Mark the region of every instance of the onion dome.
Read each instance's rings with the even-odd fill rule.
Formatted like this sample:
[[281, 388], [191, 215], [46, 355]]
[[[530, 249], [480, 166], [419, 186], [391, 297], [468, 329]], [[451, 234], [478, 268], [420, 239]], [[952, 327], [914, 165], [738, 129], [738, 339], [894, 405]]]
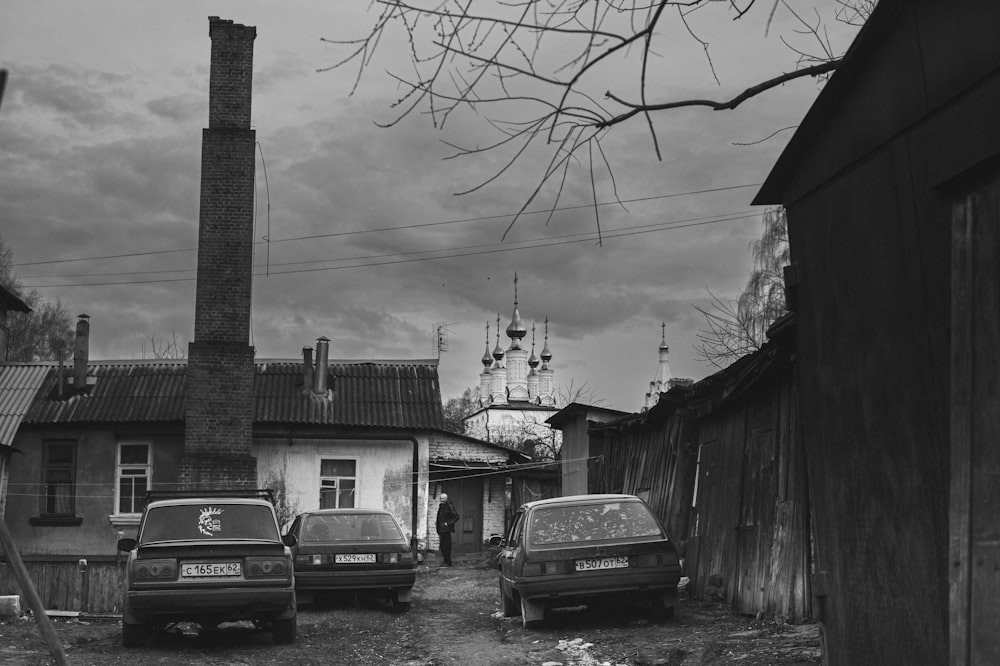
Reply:
[[490, 351], [488, 342], [489, 328], [489, 324], [487, 321], [486, 328], [486, 345], [484, 354], [481, 360], [482, 365], [488, 368], [492, 363], [492, 357]]
[[511, 321], [506, 330], [506, 335], [512, 340], [511, 349], [520, 349], [520, 339], [526, 336], [527, 330], [523, 324], [518, 311], [517, 284], [518, 280], [516, 272], [514, 278], [514, 309]]
[[543, 363], [547, 364], [552, 357], [552, 353], [549, 349], [548, 342], [548, 317], [546, 317], [545, 324], [545, 332], [544, 345], [540, 357]]
[[532, 330], [532, 348], [530, 356], [528, 360], [528, 364], [532, 371], [538, 366], [540, 362], [538, 358], [535, 353], [535, 326], [533, 323]]
[[497, 319], [497, 344], [493, 351], [493, 358], [499, 361], [504, 357], [504, 351], [500, 345], [500, 316], [498, 312]]

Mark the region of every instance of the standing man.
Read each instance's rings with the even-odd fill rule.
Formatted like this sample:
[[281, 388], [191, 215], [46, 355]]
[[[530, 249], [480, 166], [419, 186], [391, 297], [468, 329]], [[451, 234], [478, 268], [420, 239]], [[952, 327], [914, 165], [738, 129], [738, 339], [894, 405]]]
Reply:
[[452, 566], [451, 556], [452, 544], [452, 534], [455, 530], [455, 525], [459, 518], [459, 516], [446, 493], [442, 493], [436, 519], [436, 529], [439, 536], [440, 549], [444, 561], [443, 566]]

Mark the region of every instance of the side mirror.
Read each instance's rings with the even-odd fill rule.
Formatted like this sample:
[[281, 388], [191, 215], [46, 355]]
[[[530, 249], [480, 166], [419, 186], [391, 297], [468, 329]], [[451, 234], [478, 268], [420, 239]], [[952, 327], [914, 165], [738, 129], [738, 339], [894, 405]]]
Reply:
[[291, 548], [297, 546], [297, 538], [293, 533], [288, 533], [282, 536], [282, 543], [286, 546]]
[[133, 538], [120, 538], [117, 543], [117, 547], [118, 551], [128, 552], [136, 548], [137, 541]]
[[502, 547], [504, 544], [504, 538], [498, 535], [494, 535], [490, 537], [488, 542], [491, 547]]

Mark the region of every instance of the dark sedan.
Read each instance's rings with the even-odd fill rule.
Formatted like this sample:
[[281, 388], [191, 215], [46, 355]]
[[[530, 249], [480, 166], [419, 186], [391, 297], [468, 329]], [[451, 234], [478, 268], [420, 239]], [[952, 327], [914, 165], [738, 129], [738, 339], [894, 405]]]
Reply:
[[521, 614], [524, 627], [543, 621], [547, 609], [554, 606], [578, 605], [613, 596], [631, 600], [640, 598], [652, 601], [664, 615], [670, 616], [677, 601], [681, 569], [677, 551], [657, 518], [641, 499], [630, 495], [581, 495], [535, 501], [523, 505], [516, 513], [506, 538], [492, 537], [491, 545], [501, 547], [499, 562], [500, 576], [499, 586], [503, 612], [507, 618]]
[[389, 599], [396, 610], [408, 610], [411, 604], [411, 591], [415, 581], [415, 557], [401, 526], [392, 514], [385, 510], [351, 508], [347, 509], [324, 509], [306, 512], [297, 516], [288, 531], [296, 537], [297, 545], [293, 547], [296, 591], [306, 598], [316, 593], [346, 591], [364, 592]]

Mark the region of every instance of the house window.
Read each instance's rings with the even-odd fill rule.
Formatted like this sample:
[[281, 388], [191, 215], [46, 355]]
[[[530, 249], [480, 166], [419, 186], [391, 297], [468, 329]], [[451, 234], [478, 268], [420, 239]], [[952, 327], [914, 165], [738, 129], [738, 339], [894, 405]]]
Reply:
[[76, 450], [76, 442], [71, 440], [56, 440], [44, 442], [43, 487], [41, 514], [44, 516], [63, 517], [75, 515]]
[[320, 495], [320, 508], [353, 508], [355, 504], [356, 478], [356, 460], [340, 459], [322, 459], [320, 469], [321, 480]]
[[134, 442], [121, 442], [118, 447], [118, 454], [116, 478], [116, 505], [118, 515], [135, 514], [140, 514], [145, 504], [145, 495], [150, 486], [152, 471], [152, 462], [151, 447], [150, 443]]

